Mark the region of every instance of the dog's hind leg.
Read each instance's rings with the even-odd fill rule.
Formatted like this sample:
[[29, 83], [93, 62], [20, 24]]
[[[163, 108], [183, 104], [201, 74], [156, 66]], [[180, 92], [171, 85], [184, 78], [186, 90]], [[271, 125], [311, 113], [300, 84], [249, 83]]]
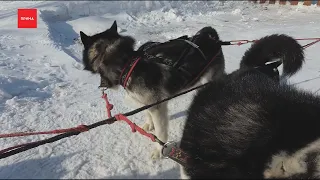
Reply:
[[[155, 130], [155, 134], [159, 140], [160, 140], [165, 143], [167, 142], [168, 138], [168, 110], [167, 103], [165, 102], [161, 104], [152, 108], [149, 109], [151, 115]], [[161, 151], [162, 147], [159, 143], [158, 145], [157, 143], [156, 148], [152, 153], [151, 158], [154, 159], [159, 159], [161, 156]]]

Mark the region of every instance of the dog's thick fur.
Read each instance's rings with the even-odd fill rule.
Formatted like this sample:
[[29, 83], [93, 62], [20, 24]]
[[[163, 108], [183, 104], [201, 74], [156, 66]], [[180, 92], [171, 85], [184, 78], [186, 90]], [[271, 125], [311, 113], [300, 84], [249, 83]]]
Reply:
[[253, 68], [257, 66], [262, 66], [266, 63], [278, 58], [283, 61], [283, 76], [289, 77], [297, 72], [301, 67], [304, 61], [304, 54], [303, 49], [295, 40], [288, 36], [275, 34], [261, 39], [245, 52], [239, 69], [210, 84], [198, 92], [188, 111], [188, 115], [180, 144], [180, 148], [190, 155], [193, 161], [189, 162], [190, 167], [181, 169], [181, 178], [278, 178], [320, 178], [320, 98], [311, 93], [300, 90], [286, 83], [280, 83]]
[[[203, 27], [197, 34], [197, 44], [208, 59], [218, 54], [205, 73], [203, 73], [199, 80], [186, 86], [190, 78], [186, 78], [182, 73], [175, 68], [163, 64], [164, 61], [173, 64], [180, 56], [185, 49], [189, 45], [182, 41], [173, 41], [165, 42], [146, 50], [149, 55], [153, 56], [153, 59], [142, 55], [141, 59], [134, 69], [129, 79], [125, 89], [128, 96], [135, 102], [142, 106], [156, 102], [173, 95], [181, 91], [197, 84], [206, 82], [223, 75], [225, 71], [224, 57], [219, 42], [219, 37], [216, 31], [210, 27]], [[81, 31], [80, 34], [82, 42], [84, 46], [83, 55], [83, 62], [86, 70], [96, 74], [100, 74], [101, 80], [107, 88], [114, 88], [119, 86], [119, 79], [124, 66], [135, 57], [140, 55], [134, 48], [135, 40], [131, 37], [118, 34], [116, 20], [113, 25], [105, 31], [91, 36], [87, 35]], [[167, 103], [163, 103], [151, 108], [146, 112], [147, 118], [146, 122], [142, 128], [149, 131], [155, 130], [155, 134], [162, 142], [167, 142], [168, 138], [168, 124]], [[203, 59], [199, 54], [195, 53], [196, 49], [191, 49], [180, 66], [192, 73], [198, 71]], [[152, 154], [152, 158], [156, 159], [160, 157], [161, 146], [157, 144], [157, 148]], [[139, 48], [141, 49], [153, 42], [148, 42]]]

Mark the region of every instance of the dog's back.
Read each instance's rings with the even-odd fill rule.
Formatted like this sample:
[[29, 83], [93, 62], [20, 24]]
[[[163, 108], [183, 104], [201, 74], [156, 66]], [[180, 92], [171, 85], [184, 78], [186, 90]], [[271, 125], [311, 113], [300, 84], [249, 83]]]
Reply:
[[[199, 91], [190, 107], [188, 116], [180, 146], [193, 160], [189, 168], [185, 169], [188, 176], [192, 178], [264, 178], [315, 177], [320, 167], [317, 163], [319, 159], [320, 148], [316, 142], [320, 136], [320, 119], [320, 98], [306, 92], [298, 91], [293, 87], [285, 84], [281, 84], [255, 69], [250, 67], [250, 60], [246, 59], [242, 64], [246, 63], [246, 66], [221, 79], [217, 80], [203, 89]], [[247, 54], [256, 53], [254, 44]], [[288, 76], [296, 72], [284, 69]], [[299, 52], [294, 52], [303, 56], [302, 47]], [[282, 59], [286, 65], [288, 59]], [[296, 71], [302, 67], [296, 65]], [[304, 58], [300, 58], [300, 66]]]
[[[151, 55], [148, 60], [151, 61], [157, 62], [161, 64], [165, 64], [169, 67], [171, 76], [172, 79], [179, 79], [179, 81], [174, 84], [183, 84], [183, 88], [188, 88], [194, 85], [198, 82], [199, 77], [205, 77], [209, 80], [214, 80], [212, 79], [218, 78], [225, 73], [225, 67], [224, 56], [221, 48], [220, 39], [218, 34], [214, 28], [208, 26], [201, 29], [192, 37], [184, 36], [161, 43], [155, 42], [148, 42], [142, 45], [138, 50], [145, 50], [146, 56]], [[176, 91], [177, 89], [172, 90], [169, 88], [168, 91]], [[170, 80], [170, 82], [177, 81], [177, 80]], [[182, 81], [180, 77], [184, 77]], [[152, 44], [157, 44], [153, 47]], [[175, 77], [177, 73], [178, 77]], [[171, 87], [171, 85], [167, 86]]]

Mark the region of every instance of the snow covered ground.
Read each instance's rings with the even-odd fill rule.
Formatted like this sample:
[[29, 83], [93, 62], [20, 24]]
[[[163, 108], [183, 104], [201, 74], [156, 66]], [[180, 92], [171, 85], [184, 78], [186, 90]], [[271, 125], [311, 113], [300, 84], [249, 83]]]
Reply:
[[[148, 40], [163, 41], [183, 35], [192, 35], [204, 26], [213, 26], [218, 32], [222, 40], [248, 39], [250, 40], [274, 33], [285, 33], [296, 38], [319, 37], [320, 23], [319, 19], [320, 8], [315, 7], [267, 5], [255, 5], [247, 2], [191, 1], [153, 1], [119, 2], [105, 1], [93, 2], [81, 1], [77, 2], [3, 1], [0, 7], [0, 133], [6, 133], [22, 131], [39, 131], [73, 127], [82, 124], [90, 124], [106, 118], [105, 104], [98, 89], [99, 77], [82, 70], [81, 57], [82, 45], [73, 39], [79, 37], [79, 30], [92, 34], [102, 31], [110, 27], [113, 21], [117, 20], [120, 33], [134, 36], [137, 40], [137, 47]], [[168, 159], [153, 162], [149, 157], [154, 144], [148, 139], [137, 133], [133, 134], [128, 124], [117, 122], [112, 125], [102, 126], [80, 135], [49, 144], [0, 160], [0, 179], [15, 178], [179, 178], [179, 169], [176, 163]], [[299, 87], [316, 93], [320, 93], [320, 72], [319, 43], [306, 49], [306, 62], [301, 72], [289, 79]], [[184, 123], [185, 113], [194, 93], [190, 93], [170, 101], [170, 140], [179, 140]], [[38, 29], [17, 29], [17, 8], [32, 8], [38, 8]], [[238, 68], [239, 61], [245, 51], [251, 44], [239, 46], [224, 46], [223, 50], [226, 58], [226, 67], [228, 72]], [[126, 112], [134, 108], [123, 101], [124, 93], [121, 88], [118, 92], [109, 91], [109, 97], [114, 106], [113, 114], [120, 112]], [[42, 135], [27, 137], [0, 139], [0, 149], [14, 145], [42, 139], [50, 136]], [[144, 123], [144, 113], [129, 117], [140, 126]], [[304, 44], [309, 41], [299, 41]]]

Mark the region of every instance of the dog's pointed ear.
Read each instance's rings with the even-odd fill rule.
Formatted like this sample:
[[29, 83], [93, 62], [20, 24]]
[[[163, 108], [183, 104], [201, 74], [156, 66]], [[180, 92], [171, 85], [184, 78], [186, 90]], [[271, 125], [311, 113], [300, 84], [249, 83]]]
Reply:
[[116, 20], [115, 20], [109, 30], [112, 32], [117, 34], [118, 33], [117, 28], [117, 24]]
[[84, 46], [87, 46], [89, 44], [90, 40], [90, 36], [86, 35], [84, 32], [80, 31], [80, 34], [81, 40]]

